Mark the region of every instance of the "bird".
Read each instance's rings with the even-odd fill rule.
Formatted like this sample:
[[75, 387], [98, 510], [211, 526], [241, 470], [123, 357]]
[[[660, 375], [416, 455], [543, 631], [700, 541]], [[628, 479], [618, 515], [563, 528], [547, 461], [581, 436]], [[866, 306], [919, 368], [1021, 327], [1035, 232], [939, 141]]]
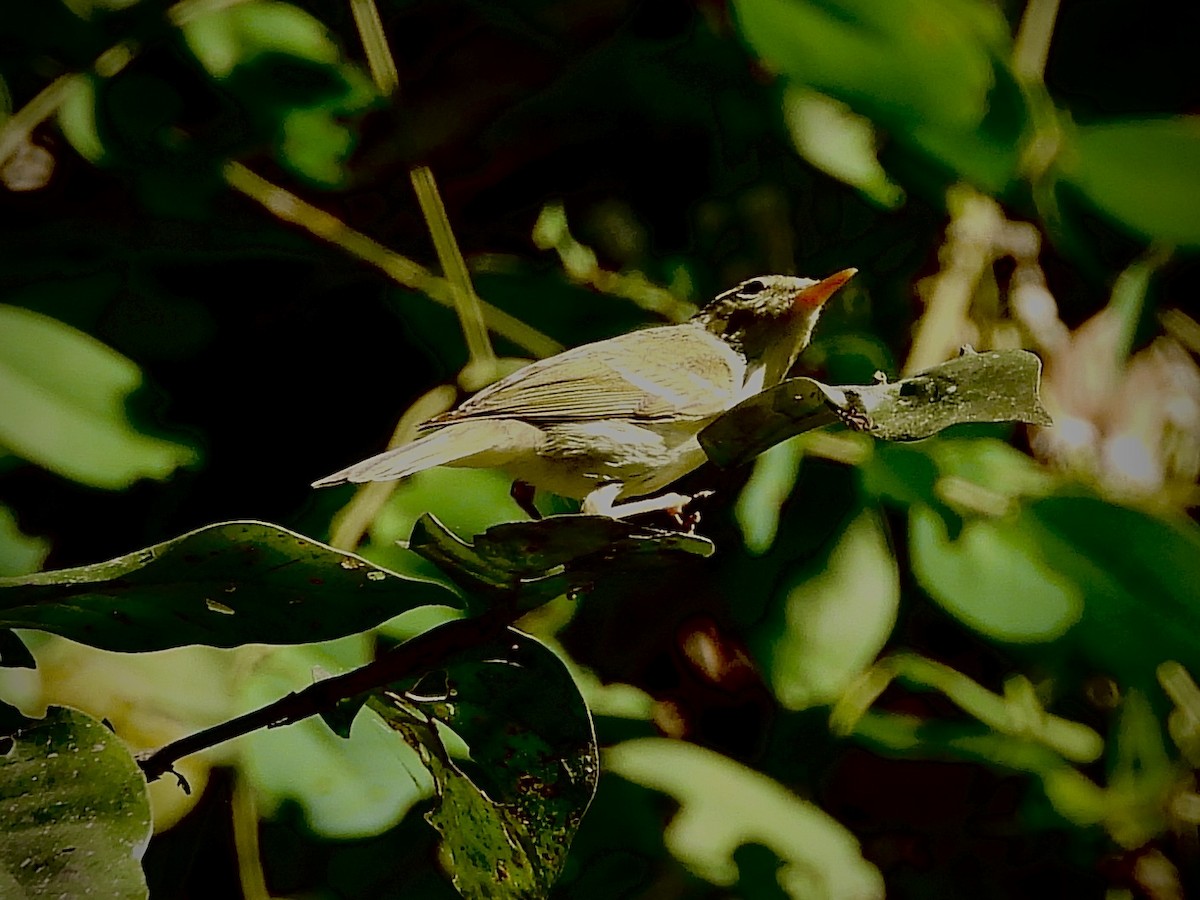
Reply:
[[707, 461], [697, 436], [710, 423], [743, 400], [782, 381], [809, 340], [825, 302], [858, 271], [850, 267], [821, 280], [781, 275], [753, 277], [718, 295], [686, 322], [637, 330], [570, 349], [523, 367], [420, 426], [416, 440], [376, 455], [314, 482], [313, 487], [397, 480], [436, 466], [498, 468], [515, 479], [513, 496], [531, 515], [534, 488], [582, 501], [581, 513], [619, 518], [661, 510], [676, 516], [694, 498], [674, 492], [658, 493]]

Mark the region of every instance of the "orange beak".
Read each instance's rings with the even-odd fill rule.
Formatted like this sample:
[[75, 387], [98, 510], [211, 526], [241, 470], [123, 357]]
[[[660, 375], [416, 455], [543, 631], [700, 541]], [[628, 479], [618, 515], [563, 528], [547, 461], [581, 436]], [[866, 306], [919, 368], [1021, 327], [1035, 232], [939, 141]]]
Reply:
[[828, 299], [857, 273], [857, 268], [847, 268], [816, 283], [800, 291], [795, 297], [793, 303], [798, 308], [817, 309], [824, 305]]

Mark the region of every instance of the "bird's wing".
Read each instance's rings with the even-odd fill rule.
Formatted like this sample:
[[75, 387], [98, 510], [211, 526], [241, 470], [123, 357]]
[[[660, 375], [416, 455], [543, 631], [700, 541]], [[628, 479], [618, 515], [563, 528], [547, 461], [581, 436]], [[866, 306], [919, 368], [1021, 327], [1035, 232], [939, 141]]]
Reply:
[[472, 418], [513, 418], [533, 422], [587, 421], [614, 418], [649, 421], [672, 418], [703, 419], [722, 413], [735, 400], [744, 376], [745, 364], [735, 351], [697, 325], [678, 325], [642, 330], [574, 349], [523, 368], [473, 396], [456, 409], [429, 421], [427, 427], [435, 427]]

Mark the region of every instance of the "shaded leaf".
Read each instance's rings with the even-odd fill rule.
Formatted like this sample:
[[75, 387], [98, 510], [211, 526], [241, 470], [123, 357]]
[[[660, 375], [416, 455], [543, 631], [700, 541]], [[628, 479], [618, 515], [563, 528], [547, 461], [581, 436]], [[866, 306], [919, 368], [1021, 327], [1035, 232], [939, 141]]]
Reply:
[[743, 401], [707, 427], [698, 437], [710, 460], [724, 467], [743, 463], [777, 443], [802, 432], [839, 420], [851, 428], [888, 440], [918, 440], [960, 423], [1016, 421], [1047, 425], [1050, 421], [1038, 397], [1041, 363], [1035, 355], [1021, 349], [980, 353], [969, 352], [917, 375], [896, 382], [859, 386], [828, 386], [809, 378], [793, 378]]
[[789, 897], [797, 899], [819, 897], [883, 898], [884, 882], [878, 870], [863, 857], [858, 842], [851, 833], [820, 808], [792, 794], [778, 782], [713, 751], [687, 743], [659, 738], [646, 738], [620, 743], [604, 753], [605, 770], [644, 786], [671, 795], [681, 807], [663, 835], [669, 851], [689, 869], [712, 883], [732, 887], [739, 878], [734, 852], [745, 844], [766, 846], [783, 861], [777, 879]]
[[195, 644], [228, 647], [249, 643], [290, 644], [329, 640], [370, 628], [399, 613], [421, 605], [456, 603], [452, 594], [442, 585], [399, 575], [285, 529], [265, 523], [249, 521], [215, 524], [105, 563], [0, 581], [0, 625], [49, 631], [89, 645], [107, 649], [136, 652]]
[[1062, 177], [1081, 191], [1093, 205], [1148, 241], [1189, 246], [1200, 246], [1200, 182], [1195, 175], [1200, 169], [1200, 115], [1170, 118], [1120, 121], [1076, 128], [1062, 164]]
[[189, 48], [203, 66], [249, 109], [271, 136], [279, 161], [294, 173], [322, 186], [336, 186], [346, 179], [345, 164], [356, 143], [356, 133], [342, 118], [364, 111], [378, 96], [367, 77], [357, 68], [344, 62], [341, 51], [324, 25], [308, 13], [286, 2], [260, 2], [216, 10], [187, 22], [182, 29]]
[[501, 638], [451, 656], [436, 673], [398, 683], [373, 695], [368, 705], [417, 750], [434, 779], [437, 799], [426, 817], [441, 835], [444, 858], [459, 892], [466, 898], [544, 898], [557, 879], [572, 839], [594, 793], [598, 774], [597, 752], [590, 714], [566, 667], [548, 648], [521, 632], [509, 628]]
[[452, 578], [472, 592], [516, 594], [524, 604], [536, 605], [572, 590], [586, 590], [597, 580], [636, 576], [637, 567], [654, 565], [684, 554], [707, 557], [715, 551], [712, 542], [700, 536], [636, 525], [630, 522], [602, 516], [568, 515], [547, 517], [538, 521], [505, 523], [488, 528], [471, 543], [463, 541], [427, 514], [417, 521], [408, 547], [443, 568]]
[[68, 478], [96, 487], [120, 490], [142, 477], [164, 478], [175, 469], [195, 461], [191, 448], [138, 433], [128, 421], [124, 406], [127, 396], [141, 384], [141, 373], [134, 363], [92, 338], [55, 319], [18, 307], [0, 305], [0, 394], [4, 399], [4, 416], [0, 418], [0, 444], [20, 456]]
[[0, 896], [19, 898], [103, 896], [115, 900], [132, 900], [149, 896], [139, 861], [150, 839], [151, 825], [145, 782], [133, 758], [113, 733], [84, 713], [52, 706], [45, 717], [14, 735], [12, 748], [0, 757], [0, 858]]

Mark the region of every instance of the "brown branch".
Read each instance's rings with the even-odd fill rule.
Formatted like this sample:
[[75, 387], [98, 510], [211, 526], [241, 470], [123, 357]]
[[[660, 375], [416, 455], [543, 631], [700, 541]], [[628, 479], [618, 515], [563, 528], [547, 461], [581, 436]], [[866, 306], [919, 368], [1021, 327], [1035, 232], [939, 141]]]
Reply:
[[[319, 681], [301, 691], [291, 693], [263, 707], [180, 739], [158, 749], [138, 755], [138, 764], [149, 783], [174, 770], [174, 765], [179, 759], [259, 729], [285, 726], [333, 709], [340, 702], [395, 681], [434, 669], [451, 654], [474, 646], [493, 637], [524, 613], [515, 603], [499, 603], [481, 615], [452, 621], [427, 631], [390, 650], [373, 662], [346, 673]], [[176, 773], [184, 789], [188, 790], [186, 782]]]

